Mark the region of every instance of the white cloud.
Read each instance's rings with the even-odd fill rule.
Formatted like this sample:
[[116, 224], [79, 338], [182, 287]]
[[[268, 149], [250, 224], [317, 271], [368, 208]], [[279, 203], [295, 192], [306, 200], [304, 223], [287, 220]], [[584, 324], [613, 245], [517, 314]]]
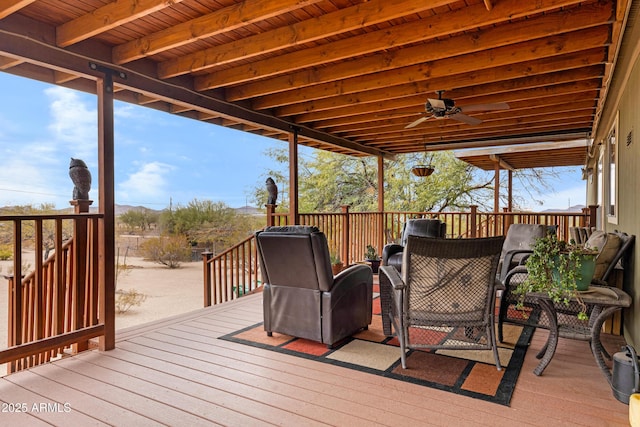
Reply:
[[151, 202], [161, 198], [164, 198], [167, 190], [167, 183], [165, 176], [175, 168], [170, 165], [159, 162], [144, 163], [137, 171], [129, 175], [128, 179], [119, 184], [116, 199], [117, 203], [134, 202]]
[[[73, 186], [65, 170], [55, 173], [53, 169], [42, 167], [31, 160], [31, 156], [22, 151], [21, 154], [12, 157], [10, 162], [2, 162], [0, 169], [0, 206], [13, 205], [38, 205], [42, 203], [53, 203], [59, 206], [64, 206], [62, 203], [71, 199]], [[64, 193], [67, 188], [70, 194], [65, 198]], [[66, 188], [64, 185], [66, 179]]]
[[48, 127], [58, 144], [62, 143], [68, 150], [72, 150], [73, 156], [83, 158], [86, 162], [88, 157], [95, 158], [97, 142], [97, 109], [89, 107], [88, 103], [83, 100], [77, 92], [61, 87], [52, 87], [44, 91], [50, 101], [51, 122]]

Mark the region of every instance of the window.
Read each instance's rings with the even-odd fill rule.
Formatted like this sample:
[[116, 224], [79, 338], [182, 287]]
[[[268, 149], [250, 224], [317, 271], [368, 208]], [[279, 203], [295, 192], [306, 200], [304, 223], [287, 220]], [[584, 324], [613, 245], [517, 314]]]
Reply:
[[617, 136], [618, 126], [618, 119], [617, 117], [605, 141], [606, 142], [607, 170], [607, 180], [608, 182], [606, 198], [606, 210], [608, 221], [611, 223], [617, 223], [617, 186], [618, 182], [617, 178], [618, 146]]
[[597, 210], [597, 223], [596, 225], [598, 229], [604, 229], [603, 222], [604, 211], [603, 213], [604, 205], [604, 194], [603, 196], [604, 188], [604, 152], [601, 152], [598, 159], [597, 166], [597, 205], [599, 206]]

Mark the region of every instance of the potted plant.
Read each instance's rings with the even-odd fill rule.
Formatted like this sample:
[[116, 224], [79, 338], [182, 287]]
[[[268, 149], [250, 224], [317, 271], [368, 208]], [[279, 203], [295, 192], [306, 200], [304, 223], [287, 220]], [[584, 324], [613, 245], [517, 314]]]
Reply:
[[594, 274], [595, 268], [595, 259], [598, 253], [598, 249], [577, 245], [573, 240], [569, 243], [557, 239], [554, 233], [538, 239], [533, 247], [533, 252], [525, 261], [528, 274], [526, 279], [516, 287], [515, 293], [521, 296], [521, 306], [525, 295], [530, 292], [546, 293], [555, 303], [563, 303], [568, 305], [572, 297], [583, 307], [577, 317], [582, 320], [587, 320], [586, 307], [582, 301], [579, 292], [587, 290]]
[[340, 256], [336, 253], [332, 253], [330, 254], [330, 258], [332, 269], [332, 271], [334, 276], [341, 272], [344, 266], [343, 262], [341, 261]]
[[366, 251], [364, 256], [366, 261], [370, 264], [373, 271], [373, 273], [377, 273], [380, 265], [381, 260], [376, 250], [373, 246], [369, 244], [366, 248]]

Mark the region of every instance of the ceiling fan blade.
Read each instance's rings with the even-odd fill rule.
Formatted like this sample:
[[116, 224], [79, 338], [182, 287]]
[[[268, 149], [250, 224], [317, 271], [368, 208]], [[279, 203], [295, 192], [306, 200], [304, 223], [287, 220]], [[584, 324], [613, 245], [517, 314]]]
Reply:
[[436, 99], [428, 98], [428, 101], [431, 106], [435, 109], [440, 109], [444, 110], [446, 109], [446, 105], [444, 100], [442, 99]]
[[482, 120], [479, 119], [474, 117], [468, 116], [464, 114], [460, 113], [457, 113], [446, 116], [452, 119], [460, 121], [470, 125], [476, 125], [482, 123]]
[[477, 104], [461, 106], [459, 110], [465, 112], [480, 111], [489, 111], [502, 110], [506, 110], [510, 108], [507, 103], [502, 102], [500, 103], [495, 103]]
[[422, 123], [428, 119], [430, 117], [425, 115], [426, 116], [424, 116], [405, 126], [405, 130], [406, 129], [412, 128]]

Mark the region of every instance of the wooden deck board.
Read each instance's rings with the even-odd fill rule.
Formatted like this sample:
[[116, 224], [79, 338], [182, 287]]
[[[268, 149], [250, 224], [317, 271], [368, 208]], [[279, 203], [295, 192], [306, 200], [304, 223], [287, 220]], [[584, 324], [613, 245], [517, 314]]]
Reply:
[[[277, 425], [391, 425], [485, 425], [490, 426], [539, 425], [628, 426], [628, 406], [616, 401], [608, 384], [596, 365], [586, 342], [560, 340], [556, 355], [541, 377], [536, 377], [532, 372], [538, 361], [534, 356], [545, 342], [547, 331], [537, 331], [534, 335], [509, 407], [336, 366], [216, 339], [222, 335], [262, 320], [260, 294], [242, 298], [234, 302], [120, 331], [117, 336], [117, 349], [107, 352], [91, 351], [0, 379], [0, 402], [69, 403], [72, 411], [65, 413], [50, 412], [15, 414], [0, 414], [0, 425], [42, 425], [44, 421], [53, 425], [101, 425], [101, 421], [115, 425]], [[613, 352], [618, 351], [615, 340], [607, 348]]]

